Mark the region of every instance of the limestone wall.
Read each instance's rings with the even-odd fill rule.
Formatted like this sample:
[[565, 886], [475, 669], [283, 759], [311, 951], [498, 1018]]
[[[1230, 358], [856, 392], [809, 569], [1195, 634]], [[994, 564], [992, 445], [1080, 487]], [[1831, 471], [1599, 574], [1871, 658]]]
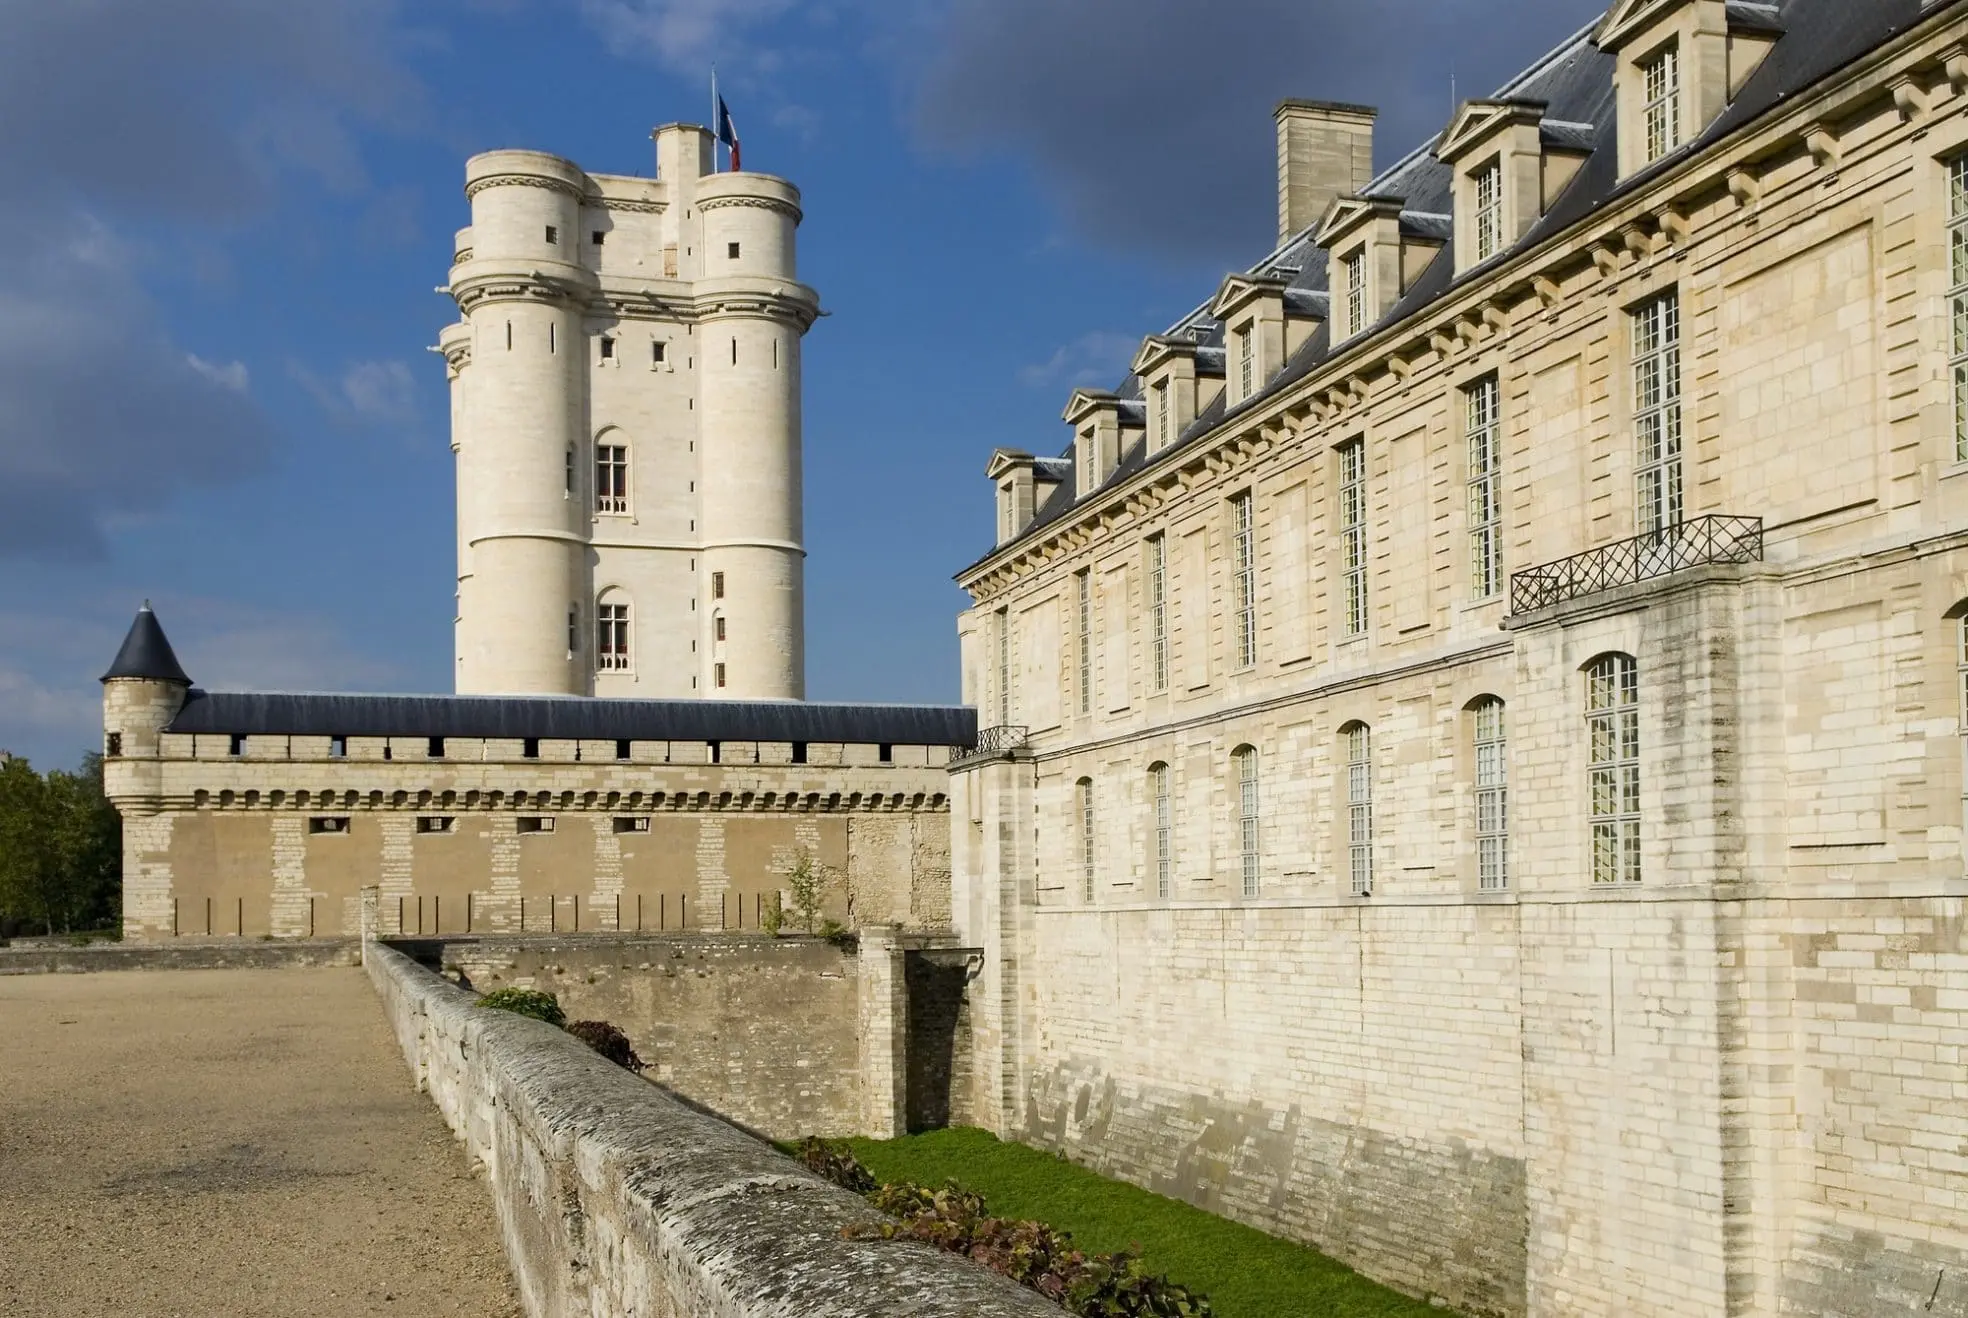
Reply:
[[573, 1313], [644, 1318], [883, 1318], [903, 1312], [925, 1318], [1057, 1318], [1057, 1307], [973, 1265], [917, 1246], [842, 1240], [843, 1227], [880, 1220], [860, 1199], [818, 1180], [765, 1145], [712, 1117], [690, 1110], [551, 1026], [473, 1007], [469, 995], [389, 948], [371, 944], [367, 967], [413, 1074], [485, 1171], [524, 1306], [534, 1318]]

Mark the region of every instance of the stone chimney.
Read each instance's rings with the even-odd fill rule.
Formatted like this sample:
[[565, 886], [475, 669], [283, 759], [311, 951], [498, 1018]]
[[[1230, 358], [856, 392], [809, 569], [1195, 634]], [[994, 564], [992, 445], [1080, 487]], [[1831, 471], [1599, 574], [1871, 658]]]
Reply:
[[1378, 112], [1371, 107], [1319, 101], [1285, 100], [1273, 112], [1278, 131], [1279, 243], [1319, 222], [1337, 197], [1360, 193], [1373, 178], [1373, 125]]

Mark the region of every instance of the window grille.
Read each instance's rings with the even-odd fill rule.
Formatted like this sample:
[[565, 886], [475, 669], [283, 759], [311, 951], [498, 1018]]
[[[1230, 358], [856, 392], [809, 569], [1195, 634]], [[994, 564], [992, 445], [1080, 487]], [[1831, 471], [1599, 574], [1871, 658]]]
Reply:
[[1260, 828], [1258, 762], [1256, 749], [1247, 746], [1239, 749], [1235, 754], [1239, 792], [1239, 841], [1242, 896], [1255, 899], [1260, 893]]
[[597, 607], [597, 639], [596, 652], [598, 669], [610, 671], [624, 671], [630, 668], [632, 658], [629, 607], [625, 604], [603, 604]]
[[1500, 524], [1499, 385], [1493, 375], [1466, 391], [1468, 462], [1467, 490], [1472, 587], [1475, 598], [1488, 598], [1502, 590]]
[[1644, 89], [1644, 139], [1646, 147], [1645, 164], [1664, 158], [1680, 144], [1679, 81], [1678, 48], [1670, 46], [1642, 65]]
[[1091, 780], [1081, 779], [1077, 787], [1080, 830], [1080, 854], [1083, 902], [1090, 904], [1095, 900], [1095, 869], [1096, 835], [1093, 786]]
[[1948, 213], [1949, 249], [1950, 364], [1952, 383], [1956, 461], [1968, 461], [1968, 154], [1956, 158], [1948, 165], [1949, 187]]
[[629, 479], [628, 448], [617, 445], [599, 445], [596, 449], [596, 512], [607, 514], [626, 514], [629, 510]]
[[1486, 261], [1502, 251], [1504, 238], [1502, 169], [1500, 161], [1493, 160], [1477, 171], [1474, 177], [1475, 193], [1475, 225], [1476, 257], [1478, 262]]
[[1156, 889], [1159, 899], [1169, 899], [1172, 891], [1173, 843], [1171, 784], [1169, 766], [1163, 763], [1151, 767], [1150, 775], [1154, 814], [1154, 831]]
[[1339, 447], [1339, 519], [1343, 567], [1343, 619], [1345, 634], [1350, 637], [1364, 634], [1368, 626], [1367, 538], [1366, 531], [1366, 470], [1364, 442], [1357, 439]]
[[1169, 675], [1166, 583], [1167, 565], [1167, 549], [1165, 537], [1158, 534], [1148, 540], [1148, 569], [1152, 690], [1159, 692], [1167, 690]]
[[1257, 629], [1253, 495], [1248, 490], [1232, 498], [1235, 566], [1235, 588], [1237, 664], [1240, 668], [1255, 664], [1257, 656]]
[[1599, 884], [1636, 883], [1641, 882], [1639, 727], [1636, 660], [1626, 655], [1607, 655], [1592, 663], [1587, 674], [1587, 701], [1590, 753], [1591, 830], [1593, 845], [1593, 881]]
[[1011, 721], [1011, 627], [1008, 609], [1001, 609], [996, 612], [997, 670], [997, 701], [1000, 725], [1009, 725]]
[[1367, 326], [1366, 271], [1366, 255], [1363, 249], [1344, 259], [1345, 289], [1347, 312], [1346, 332], [1350, 336], [1363, 332]]
[[1255, 343], [1252, 330], [1248, 327], [1239, 330], [1236, 335], [1239, 365], [1239, 400], [1248, 399], [1255, 393], [1256, 374]]
[[1504, 702], [1491, 697], [1478, 704], [1473, 711], [1475, 764], [1475, 792], [1479, 887], [1487, 892], [1508, 889], [1508, 768]]
[[1632, 312], [1635, 425], [1637, 444], [1637, 492], [1639, 531], [1646, 536], [1678, 528], [1683, 520], [1682, 426], [1678, 294], [1672, 290]]
[[1347, 772], [1349, 868], [1353, 895], [1371, 896], [1374, 877], [1371, 734], [1367, 725], [1355, 725], [1345, 732], [1348, 759]]
[[1093, 694], [1093, 659], [1092, 594], [1090, 570], [1076, 574], [1078, 651], [1078, 696], [1080, 713], [1084, 715], [1091, 713]]

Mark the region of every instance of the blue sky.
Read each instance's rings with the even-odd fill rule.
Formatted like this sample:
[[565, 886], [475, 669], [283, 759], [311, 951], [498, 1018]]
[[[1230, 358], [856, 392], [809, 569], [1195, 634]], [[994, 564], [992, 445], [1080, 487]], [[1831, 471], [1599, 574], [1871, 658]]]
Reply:
[[466, 155], [502, 145], [550, 149], [601, 172], [648, 172], [652, 125], [705, 118], [713, 60], [754, 168], [789, 176], [805, 191], [801, 268], [831, 313], [807, 338], [808, 691], [814, 699], [955, 700], [954, 572], [988, 546], [992, 508], [981, 470], [994, 446], [1057, 451], [1067, 440], [1057, 414], [1074, 383], [1113, 384], [1138, 343], [1211, 294], [1222, 272], [1262, 258], [1275, 235], [1272, 105], [1285, 95], [1361, 101], [1382, 108], [1376, 152], [1383, 167], [1441, 127], [1459, 93], [1485, 93], [1598, 12], [1592, 0], [1217, 0], [830, 0], [171, 0], [0, 0], [0, 399], [0, 745], [47, 765], [70, 764], [98, 741], [99, 676], [139, 601], [152, 598], [192, 677], [210, 687], [431, 691], [449, 688], [453, 559], [451, 473], [442, 360], [426, 350], [453, 312], [442, 296]]

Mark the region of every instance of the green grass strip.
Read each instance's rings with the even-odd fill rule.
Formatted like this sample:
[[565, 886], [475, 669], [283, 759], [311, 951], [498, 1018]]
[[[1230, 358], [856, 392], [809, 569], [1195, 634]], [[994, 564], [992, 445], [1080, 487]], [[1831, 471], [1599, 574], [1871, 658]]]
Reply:
[[875, 1177], [888, 1182], [908, 1180], [936, 1187], [951, 1179], [982, 1195], [994, 1216], [1040, 1221], [1070, 1233], [1079, 1249], [1102, 1253], [1137, 1248], [1154, 1270], [1209, 1297], [1219, 1318], [1434, 1318], [1446, 1312], [1381, 1286], [1311, 1248], [1282, 1240], [1191, 1206], [1097, 1174], [1052, 1155], [972, 1129], [950, 1129], [889, 1141], [845, 1141]]

